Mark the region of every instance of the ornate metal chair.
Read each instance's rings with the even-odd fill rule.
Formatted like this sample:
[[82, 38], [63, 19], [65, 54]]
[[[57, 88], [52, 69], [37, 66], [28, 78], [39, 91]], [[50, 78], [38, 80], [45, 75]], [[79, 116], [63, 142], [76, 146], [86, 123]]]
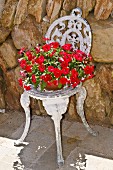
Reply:
[[[54, 123], [56, 136], [57, 153], [57, 157], [58, 165], [63, 165], [64, 161], [62, 154], [61, 138], [60, 129], [60, 121], [62, 118], [62, 114], [66, 113], [68, 102], [69, 104], [69, 97], [78, 93], [77, 102], [77, 111], [82, 120], [83, 123], [87, 130], [95, 137], [97, 133], [92, 130], [89, 126], [85, 118], [83, 107], [84, 101], [86, 97], [86, 91], [84, 87], [82, 87], [82, 83], [75, 88], [65, 88], [61, 90], [53, 91], [52, 92], [48, 91], [40, 92], [39, 88], [37, 90], [33, 88], [29, 91], [24, 91], [24, 92], [21, 96], [20, 102], [25, 111], [26, 117], [26, 122], [24, 131], [21, 137], [16, 141], [15, 145], [21, 145], [24, 140], [28, 133], [28, 132], [30, 125], [30, 110], [29, 106], [30, 102], [30, 97], [34, 97], [33, 98], [42, 100], [43, 105], [45, 108], [47, 112], [51, 117]], [[88, 54], [90, 52], [91, 46], [91, 39], [92, 41], [91, 31], [90, 27], [86, 20], [82, 18], [82, 13], [81, 9], [77, 8], [73, 9], [70, 15], [62, 17], [54, 21], [49, 28], [46, 34], [46, 37], [50, 39], [47, 43], [49, 42], [58, 41], [63, 46], [66, 42], [71, 43], [74, 49], [79, 49]]]

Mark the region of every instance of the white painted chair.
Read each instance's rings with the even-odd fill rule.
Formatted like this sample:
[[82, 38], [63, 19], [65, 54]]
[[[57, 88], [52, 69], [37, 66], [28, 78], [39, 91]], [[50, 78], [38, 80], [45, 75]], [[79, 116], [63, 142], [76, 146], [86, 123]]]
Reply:
[[[24, 92], [21, 96], [20, 102], [25, 111], [26, 117], [26, 122], [24, 131], [21, 137], [16, 141], [15, 145], [19, 145], [23, 143], [24, 140], [28, 133], [30, 125], [30, 107], [29, 109], [30, 101], [30, 97], [34, 97], [33, 98], [42, 100], [43, 105], [46, 109], [48, 116], [49, 114], [54, 122], [56, 138], [57, 152], [57, 161], [59, 166], [63, 164], [65, 162], [64, 161], [62, 153], [61, 136], [60, 129], [60, 121], [62, 118], [62, 114], [66, 113], [68, 102], [69, 104], [69, 97], [78, 93], [77, 102], [77, 111], [82, 120], [83, 123], [86, 128], [92, 135], [96, 136], [98, 134], [92, 130], [89, 126], [85, 118], [83, 107], [84, 101], [86, 97], [86, 91], [84, 87], [82, 87], [82, 83], [75, 88], [65, 88], [61, 90], [51, 92], [49, 91], [40, 92], [40, 90], [36, 90], [33, 88], [29, 91], [24, 91]], [[91, 31], [90, 27], [86, 20], [82, 18], [82, 11], [78, 8], [74, 9], [73, 9], [70, 15], [62, 17], [54, 21], [49, 28], [47, 32], [45, 37], [49, 38], [50, 40], [46, 42], [49, 43], [55, 41], [59, 42], [62, 46], [63, 45], [68, 42], [69, 43], [71, 43], [74, 49], [79, 49], [87, 54], [90, 52], [91, 46], [91, 39], [92, 41]]]

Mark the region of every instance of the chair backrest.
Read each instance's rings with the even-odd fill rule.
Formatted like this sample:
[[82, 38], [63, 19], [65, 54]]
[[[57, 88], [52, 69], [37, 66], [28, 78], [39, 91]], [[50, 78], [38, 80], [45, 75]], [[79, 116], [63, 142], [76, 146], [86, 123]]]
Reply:
[[63, 45], [67, 43], [71, 43], [74, 49], [79, 49], [87, 54], [90, 53], [92, 37], [91, 30], [90, 26], [86, 20], [82, 18], [82, 12], [80, 8], [74, 8], [69, 16], [65, 16], [58, 19], [53, 22], [50, 26], [45, 36], [47, 39], [48, 37], [47, 43], [53, 42], [56, 41], [60, 43], [60, 45]]

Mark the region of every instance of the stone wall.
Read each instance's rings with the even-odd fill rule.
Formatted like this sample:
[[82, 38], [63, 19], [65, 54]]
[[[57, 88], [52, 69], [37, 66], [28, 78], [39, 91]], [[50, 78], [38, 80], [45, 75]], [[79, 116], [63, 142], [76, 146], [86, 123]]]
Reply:
[[[42, 38], [45, 34], [50, 24], [56, 19], [61, 16], [68, 15], [72, 9], [78, 6], [82, 9], [83, 15], [88, 21], [91, 26], [93, 35], [93, 39], [92, 48], [91, 52], [94, 59], [95, 64], [96, 68], [96, 76], [92, 79], [85, 82], [84, 85], [86, 88], [88, 93], [87, 98], [85, 102], [85, 108], [87, 119], [94, 119], [100, 121], [104, 121], [107, 117], [112, 123], [113, 97], [113, 49], [112, 51], [113, 43], [113, 1], [111, 0], [73, 0], [9, 0], [0, 0], [0, 110], [2, 113], [3, 109], [10, 110], [22, 110], [19, 101], [20, 95], [23, 90], [19, 87], [18, 83], [19, 71], [20, 69], [17, 62], [18, 56], [17, 54], [19, 49], [23, 47], [31, 48], [30, 47], [42, 42]], [[41, 102], [32, 99], [32, 105], [31, 103], [32, 110], [34, 110], [36, 114], [46, 114]], [[70, 104], [68, 110], [69, 115], [76, 118], [75, 100], [75, 96], [70, 98]]]

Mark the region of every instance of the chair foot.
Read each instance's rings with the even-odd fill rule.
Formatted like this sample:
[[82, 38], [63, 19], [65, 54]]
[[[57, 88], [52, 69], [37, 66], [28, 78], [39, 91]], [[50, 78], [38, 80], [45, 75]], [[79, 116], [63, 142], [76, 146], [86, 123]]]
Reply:
[[24, 142], [21, 140], [17, 140], [14, 142], [14, 146], [19, 146], [28, 145], [28, 142]]
[[64, 159], [60, 160], [58, 160], [58, 166], [59, 168], [63, 166], [64, 164]]
[[89, 127], [87, 128], [86, 126], [86, 128], [89, 133], [95, 137], [97, 137], [99, 134], [99, 132], [95, 131]]

